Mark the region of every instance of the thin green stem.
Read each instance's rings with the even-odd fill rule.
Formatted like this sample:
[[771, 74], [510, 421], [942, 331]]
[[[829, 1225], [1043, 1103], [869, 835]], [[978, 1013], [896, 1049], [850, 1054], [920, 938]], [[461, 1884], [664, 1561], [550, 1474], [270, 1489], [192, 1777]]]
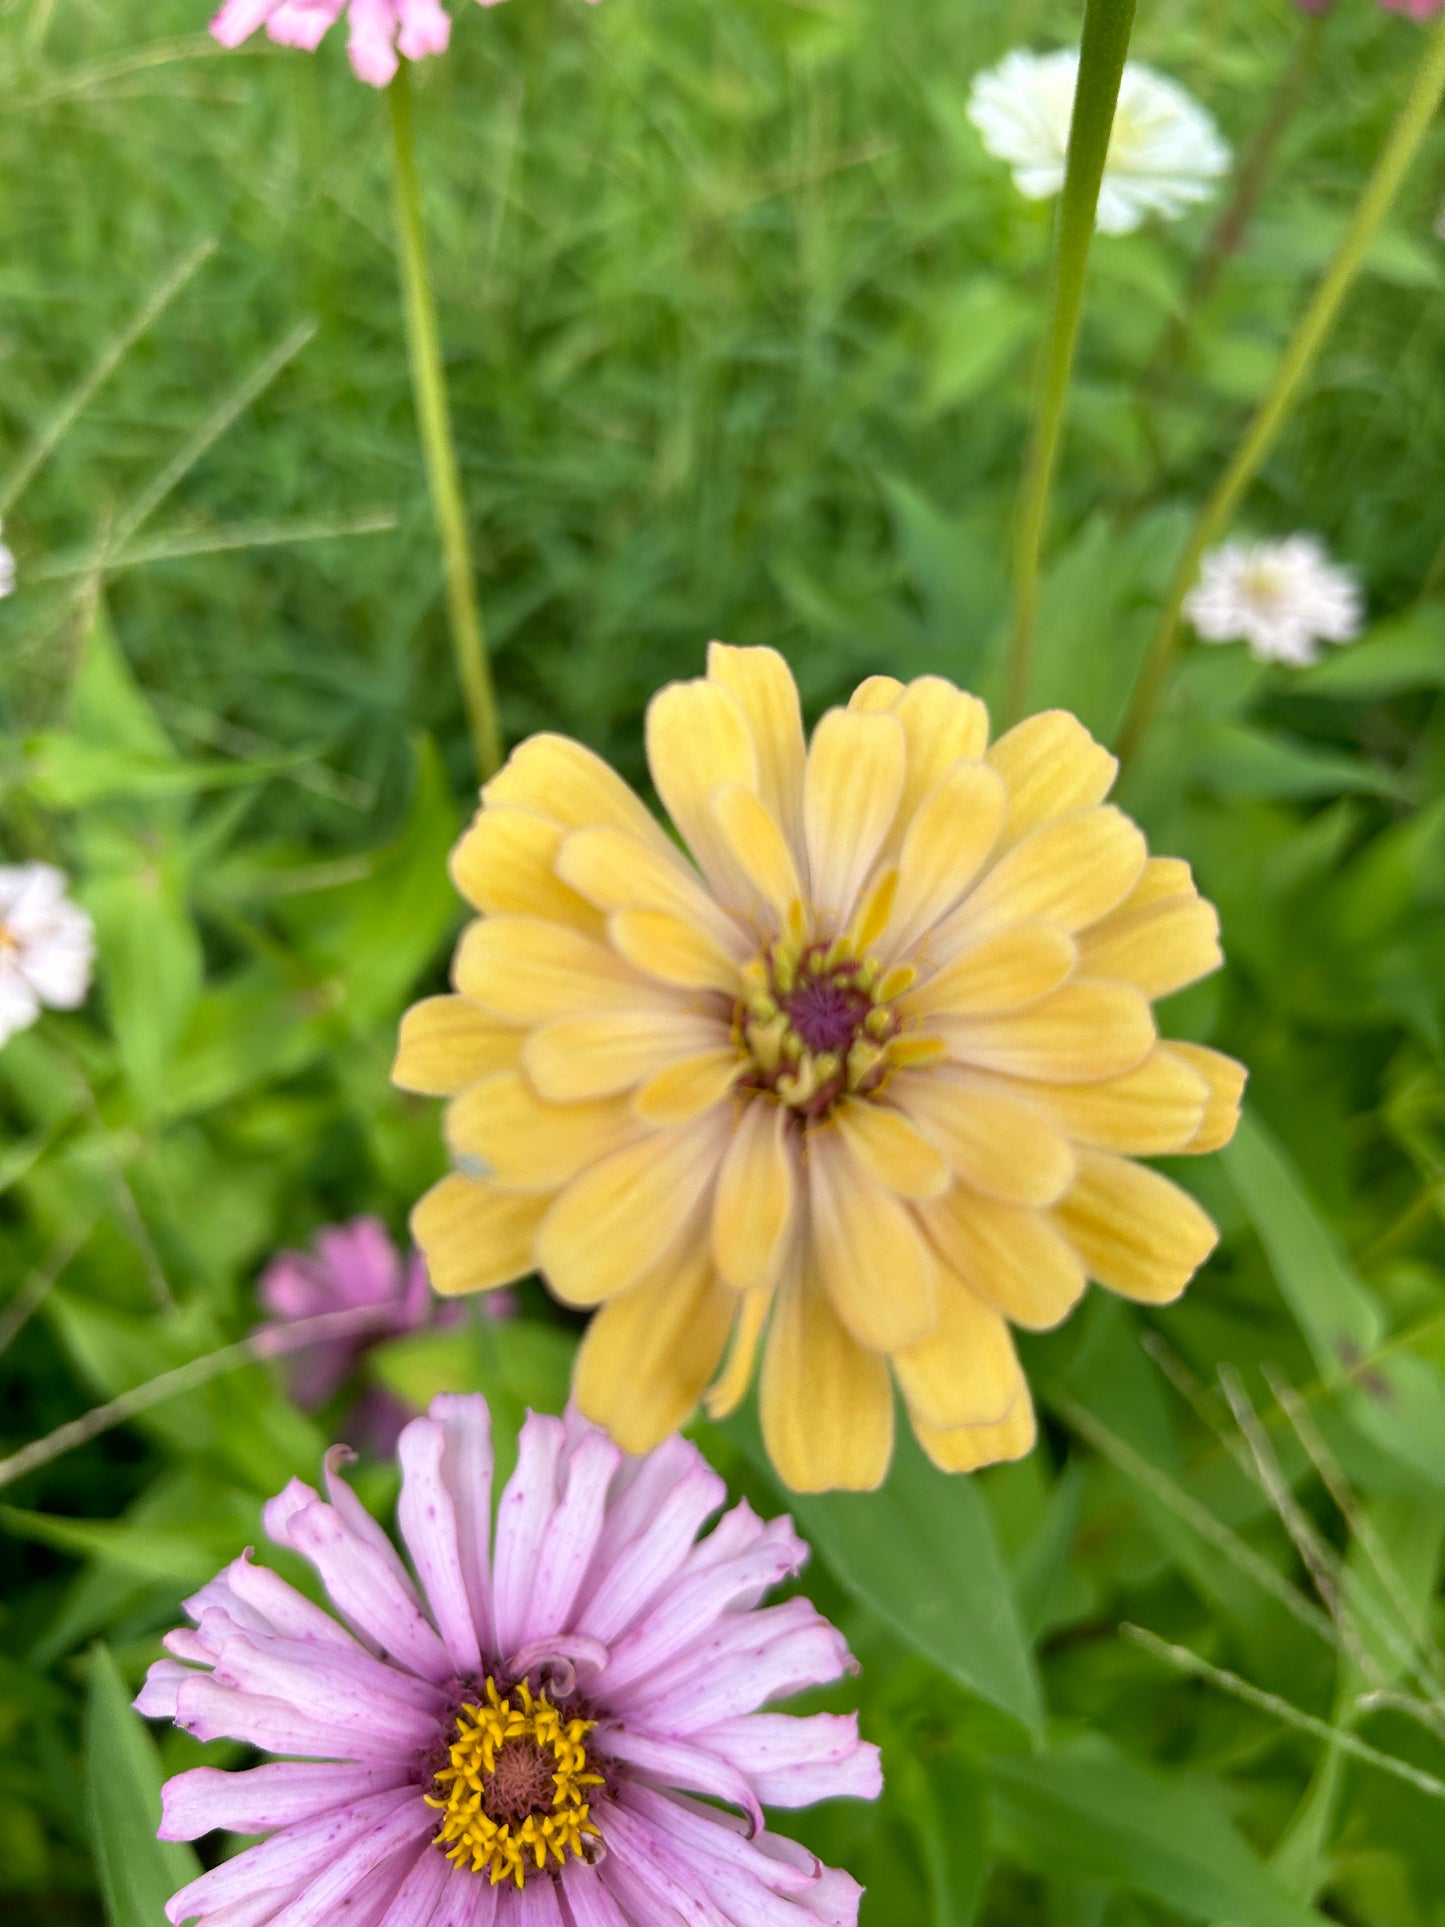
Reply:
[[1284, 352], [1266, 395], [1200, 514], [1174, 576], [1158, 630], [1146, 658], [1116, 747], [1122, 761], [1133, 756], [1157, 707], [1178, 642], [1184, 602], [1197, 577], [1203, 554], [1223, 536], [1304, 386], [1367, 253], [1427, 133], [1445, 89], [1445, 22], [1443, 18], [1428, 42], [1424, 58], [1339, 247]]
[[1028, 698], [1041, 559], [1071, 373], [1079, 329], [1088, 256], [1094, 230], [1097, 204], [1135, 10], [1135, 0], [1087, 0], [1080, 52], [1080, 64], [1051, 269], [1048, 326], [1041, 359], [1038, 399], [1017, 514], [1014, 555], [1014, 609], [1007, 664], [1006, 714], [1015, 721], [1024, 711]]
[[434, 295], [428, 259], [416, 156], [409, 62], [403, 59], [388, 91], [394, 150], [394, 195], [399, 269], [403, 293], [414, 400], [443, 564], [451, 639], [479, 770], [484, 780], [500, 766], [502, 749], [495, 694], [475, 584], [466, 517], [453, 439]]

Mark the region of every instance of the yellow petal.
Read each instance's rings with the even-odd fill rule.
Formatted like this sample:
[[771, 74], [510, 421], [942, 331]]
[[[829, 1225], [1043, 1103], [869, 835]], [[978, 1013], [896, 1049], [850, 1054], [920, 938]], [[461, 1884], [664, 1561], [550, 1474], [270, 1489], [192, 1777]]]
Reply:
[[1199, 1130], [1204, 1113], [1206, 1091], [1202, 1078], [1175, 1054], [1177, 1047], [1160, 1044], [1135, 1068], [1119, 1076], [1085, 1084], [1063, 1085], [1019, 1084], [1007, 1079], [1006, 1086], [1045, 1112], [1076, 1143], [1131, 1155], [1156, 1155], [1184, 1150]]
[[796, 1204], [797, 1183], [792, 1123], [786, 1107], [756, 1096], [743, 1105], [724, 1159], [714, 1202], [711, 1233], [712, 1249], [719, 1275], [739, 1292], [765, 1291], [777, 1281], [787, 1252]]
[[635, 1116], [654, 1126], [684, 1123], [698, 1116], [728, 1096], [745, 1066], [738, 1051], [730, 1045], [679, 1059], [649, 1078], [636, 1092], [630, 1105]]
[[901, 691], [891, 711], [904, 731], [906, 750], [906, 775], [890, 853], [899, 846], [920, 804], [960, 759], [977, 760], [983, 756], [988, 740], [989, 720], [985, 704], [939, 676], [923, 676], [912, 681]]
[[[770, 912], [774, 928], [786, 928], [793, 907], [804, 895], [792, 849], [781, 827], [757, 796], [739, 784], [728, 784], [713, 792], [711, 807], [718, 835], [736, 871]], [[751, 911], [755, 908], [744, 895], [739, 906]]]
[[896, 813], [904, 778], [904, 736], [898, 723], [890, 716], [832, 710], [821, 719], [813, 736], [806, 767], [804, 811], [813, 904], [836, 917], [839, 927], [847, 924], [859, 891], [883, 845]]
[[1004, 778], [1010, 792], [1010, 810], [1003, 841], [1013, 844], [1046, 819], [1084, 809], [1102, 802], [1112, 786], [1118, 767], [1116, 759], [1068, 712], [1056, 710], [1033, 715], [1001, 736], [987, 753], [987, 761]]
[[670, 849], [665, 854], [640, 844], [636, 838], [614, 829], [586, 828], [567, 835], [556, 856], [557, 875], [602, 912], [638, 909], [665, 913], [703, 929], [728, 953], [743, 958], [752, 949], [736, 922], [720, 907], [680, 852]]
[[704, 1249], [682, 1255], [603, 1305], [591, 1320], [576, 1356], [573, 1385], [575, 1399], [584, 1417], [604, 1427], [625, 1452], [639, 1456], [655, 1448], [690, 1417], [721, 1356], [736, 1302], [734, 1295], [718, 1285]]
[[1135, 910], [1171, 897], [1198, 895], [1189, 864], [1182, 859], [1151, 856], [1134, 888], [1120, 906], [1120, 910]]
[[477, 910], [494, 915], [514, 914], [564, 923], [589, 935], [601, 936], [604, 923], [595, 908], [557, 878], [552, 867], [565, 834], [560, 825], [529, 811], [512, 807], [484, 808], [454, 848], [448, 866], [457, 888]]
[[622, 830], [666, 855], [673, 850], [668, 838], [630, 787], [599, 757], [571, 739], [548, 733], [529, 738], [514, 750], [500, 772], [482, 790], [487, 806], [511, 804], [555, 821], [567, 830], [597, 824]]
[[1217, 1243], [1218, 1234], [1212, 1222], [1190, 1196], [1158, 1172], [1111, 1154], [1082, 1150], [1077, 1181], [1051, 1214], [1098, 1283], [1127, 1297], [1148, 1303], [1165, 1303], [1177, 1298]]
[[725, 1023], [682, 1009], [672, 1012], [648, 1009], [613, 1011], [601, 1016], [563, 1019], [548, 1024], [528, 1036], [522, 1054], [524, 1068], [541, 1096], [557, 1102], [574, 1102], [626, 1090], [662, 1072], [679, 1059], [721, 1049], [729, 1037]]
[[934, 1018], [964, 1018], [977, 1014], [1012, 1010], [1035, 1002], [1064, 984], [1075, 966], [1077, 954], [1074, 940], [1054, 923], [1022, 922], [991, 931], [905, 995], [900, 1007], [908, 1019], [924, 1022]]
[[851, 1154], [840, 1132], [825, 1124], [808, 1131], [809, 1236], [819, 1276], [842, 1322], [859, 1343], [870, 1349], [888, 1353], [927, 1335], [937, 1316], [932, 1263], [912, 1212]]
[[899, 1111], [869, 1099], [847, 1099], [835, 1110], [833, 1121], [853, 1155], [861, 1165], [890, 1190], [903, 1197], [916, 1198], [939, 1196], [951, 1182], [950, 1166], [942, 1151], [916, 1128], [909, 1118]]
[[396, 1058], [391, 1071], [391, 1081], [401, 1089], [428, 1095], [452, 1095], [479, 1078], [518, 1062], [525, 1033], [481, 1013], [463, 997], [447, 995], [424, 999], [403, 1014]]
[[453, 976], [457, 989], [490, 1014], [517, 1024], [535, 1024], [571, 1012], [602, 1008], [666, 1006], [666, 993], [650, 983], [605, 945], [566, 926], [531, 917], [495, 917], [469, 924], [454, 957]]
[[1242, 1064], [1222, 1053], [1196, 1044], [1172, 1042], [1160, 1046], [1160, 1052], [1203, 1080], [1207, 1088], [1207, 1099], [1197, 1131], [1187, 1141], [1173, 1148], [1195, 1155], [1217, 1150], [1230, 1141], [1237, 1125], [1248, 1072]]
[[728, 1357], [721, 1374], [705, 1395], [705, 1406], [710, 1419], [720, 1421], [730, 1415], [741, 1403], [752, 1381], [759, 1343], [774, 1296], [770, 1290], [748, 1292], [735, 1301], [737, 1310]]
[[919, 1216], [937, 1252], [976, 1296], [1003, 1314], [1012, 1323], [1034, 1331], [1053, 1328], [1068, 1314], [1085, 1290], [1085, 1268], [1073, 1248], [1042, 1212], [1004, 1204], [959, 1186], [942, 1199], [919, 1207]]
[[764, 1443], [783, 1485], [800, 1492], [876, 1489], [885, 1477], [892, 1451], [893, 1401], [886, 1359], [859, 1347], [844, 1329], [810, 1267], [799, 1265], [781, 1288], [763, 1360], [760, 1390], [760, 1414]]
[[1199, 896], [1171, 896], [1137, 909], [1121, 909], [1080, 935], [1080, 965], [1089, 975], [1132, 983], [1152, 999], [1162, 998], [1222, 966], [1218, 917], [1212, 905]]
[[1149, 1005], [1142, 995], [1128, 986], [1077, 979], [1020, 1011], [958, 1020], [933, 1020], [946, 1035], [952, 1056], [967, 1064], [1023, 1078], [1070, 1083], [1117, 1076], [1141, 1063], [1154, 1045], [1156, 1035]]
[[647, 910], [616, 911], [607, 923], [613, 949], [641, 972], [662, 982], [687, 988], [717, 990], [734, 1000], [741, 991], [739, 964], [716, 944], [710, 935], [699, 926], [663, 912]]
[[943, 1431], [915, 1419], [914, 1428], [920, 1444], [935, 1465], [949, 1473], [969, 1473], [995, 1463], [1015, 1461], [1029, 1455], [1037, 1440], [1037, 1424], [1031, 1399], [1026, 1384], [1008, 1416], [997, 1424]]
[[504, 1071], [473, 1085], [447, 1109], [446, 1138], [454, 1154], [480, 1159], [490, 1168], [489, 1175], [507, 1188], [554, 1191], [582, 1169], [641, 1134], [623, 1098], [569, 1105], [545, 1102], [518, 1071]]
[[758, 787], [757, 752], [744, 710], [730, 691], [717, 683], [699, 679], [667, 685], [652, 698], [647, 708], [645, 727], [648, 763], [657, 791], [690, 852], [723, 902], [737, 902], [742, 884], [723, 847], [708, 804], [712, 793], [723, 784], [736, 783], [755, 794]]
[[573, 1306], [592, 1306], [636, 1283], [667, 1257], [708, 1206], [726, 1140], [727, 1123], [710, 1115], [688, 1126], [657, 1132], [586, 1169], [557, 1197], [541, 1226], [536, 1242], [537, 1262], [557, 1296]]
[[958, 933], [978, 934], [1001, 924], [1039, 917], [1075, 933], [1105, 916], [1129, 894], [1144, 868], [1147, 850], [1143, 835], [1132, 821], [1111, 805], [1051, 819], [1034, 829], [995, 864], [940, 929], [938, 955], [946, 956]]
[[851, 712], [869, 714], [890, 712], [895, 706], [905, 687], [899, 679], [884, 675], [876, 675], [867, 678], [854, 689], [847, 706]]
[[959, 1281], [946, 1275], [938, 1279], [938, 1324], [927, 1338], [894, 1354], [891, 1361], [912, 1417], [943, 1429], [997, 1423], [1005, 1417], [1018, 1397], [1023, 1381], [1006, 1320], [971, 1294]]
[[899, 880], [888, 929], [887, 954], [895, 957], [910, 950], [964, 895], [992, 851], [1004, 819], [1008, 795], [1000, 778], [983, 763], [962, 761], [954, 765], [925, 796], [909, 822], [899, 858]]
[[432, 1287], [443, 1296], [487, 1290], [512, 1282], [536, 1269], [534, 1253], [537, 1230], [552, 1200], [545, 1194], [506, 1191], [489, 1182], [453, 1174], [444, 1178], [423, 1196], [411, 1214], [411, 1234], [425, 1259]]
[[762, 647], [738, 648], [715, 642], [709, 644], [707, 678], [727, 688], [738, 702], [748, 722], [756, 749], [759, 797], [799, 858], [803, 853], [802, 801], [806, 748], [797, 688], [785, 659], [774, 649]]
[[1047, 1113], [1010, 1089], [1006, 1081], [942, 1065], [931, 1071], [898, 1074], [889, 1084], [889, 1096], [928, 1133], [955, 1171], [972, 1187], [1008, 1203], [1037, 1206], [1053, 1203], [1063, 1193], [1075, 1175], [1075, 1160], [1066, 1138], [1050, 1123]]

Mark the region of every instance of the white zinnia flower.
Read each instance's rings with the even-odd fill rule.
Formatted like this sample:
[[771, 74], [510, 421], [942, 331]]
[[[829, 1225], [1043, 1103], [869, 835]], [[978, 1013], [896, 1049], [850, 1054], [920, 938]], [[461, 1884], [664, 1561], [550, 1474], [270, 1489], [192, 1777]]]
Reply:
[[1345, 643], [1357, 637], [1363, 616], [1363, 595], [1354, 573], [1332, 564], [1322, 543], [1312, 535], [1298, 534], [1280, 541], [1228, 542], [1204, 557], [1198, 582], [1185, 599], [1184, 612], [1202, 639], [1208, 642], [1247, 641], [1255, 658], [1304, 666], [1318, 658], [1318, 642]]
[[[14, 555], [6, 544], [0, 539], [0, 600], [13, 593], [16, 579], [16, 568]], [[0, 536], [3, 536], [3, 522], [0, 522]]]
[[83, 1003], [89, 987], [94, 949], [93, 926], [90, 917], [66, 896], [67, 878], [52, 865], [37, 862], [0, 868], [0, 1042], [36, 1021], [42, 1006], [71, 1010]]
[[[1143, 64], [1131, 62], [1125, 66], [1097, 209], [1096, 227], [1109, 234], [1133, 232], [1150, 212], [1176, 219], [1189, 204], [1210, 199], [1216, 179], [1228, 171], [1232, 154], [1210, 115], [1176, 83]], [[1068, 49], [1042, 55], [1016, 48], [996, 67], [975, 77], [967, 112], [989, 152], [1011, 165], [1016, 186], [1027, 198], [1042, 199], [1059, 193], [1064, 183], [1068, 140], [1079, 67], [1079, 51]]]

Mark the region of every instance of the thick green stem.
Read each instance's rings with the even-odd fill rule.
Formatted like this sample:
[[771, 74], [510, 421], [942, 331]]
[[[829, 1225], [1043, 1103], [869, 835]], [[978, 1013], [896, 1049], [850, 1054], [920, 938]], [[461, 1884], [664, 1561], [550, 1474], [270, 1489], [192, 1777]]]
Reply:
[[1203, 554], [1223, 536], [1299, 395], [1367, 253], [1426, 134], [1445, 90], [1445, 22], [1443, 18], [1430, 37], [1423, 61], [1359, 202], [1343, 239], [1284, 352], [1268, 390], [1235, 453], [1203, 507], [1173, 579], [1160, 625], [1146, 658], [1116, 748], [1124, 761], [1134, 754], [1158, 704], [1178, 642], [1184, 602], [1197, 577]]
[[412, 382], [419, 430], [443, 564], [452, 645], [479, 771], [484, 780], [500, 766], [502, 749], [495, 694], [475, 586], [465, 510], [454, 447], [433, 289], [428, 261], [415, 147], [409, 63], [403, 59], [388, 91], [394, 147], [394, 196], [399, 270], [403, 292]]
[[1079, 71], [1051, 271], [1048, 328], [1041, 360], [1039, 391], [1028, 458], [1017, 513], [1014, 558], [1014, 611], [1007, 666], [1006, 714], [1015, 721], [1027, 705], [1042, 550], [1081, 313], [1088, 256], [1094, 230], [1097, 204], [1135, 10], [1135, 0], [1087, 0], [1081, 43]]

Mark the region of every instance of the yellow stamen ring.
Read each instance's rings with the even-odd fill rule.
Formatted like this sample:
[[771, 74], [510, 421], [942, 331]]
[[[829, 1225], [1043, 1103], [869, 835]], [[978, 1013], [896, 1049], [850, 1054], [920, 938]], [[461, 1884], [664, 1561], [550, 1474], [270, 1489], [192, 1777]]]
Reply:
[[529, 1874], [542, 1872], [551, 1860], [561, 1867], [569, 1855], [584, 1858], [584, 1839], [599, 1832], [589, 1817], [588, 1789], [604, 1784], [603, 1776], [592, 1770], [584, 1740], [596, 1722], [575, 1718], [566, 1721], [545, 1693], [534, 1695], [524, 1679], [503, 1698], [491, 1676], [486, 1679], [482, 1702], [462, 1704], [447, 1762], [434, 1776], [435, 1793], [424, 1797], [445, 1816], [433, 1843], [446, 1848], [449, 1861], [474, 1873], [487, 1872], [493, 1885], [512, 1878], [520, 1890]]

